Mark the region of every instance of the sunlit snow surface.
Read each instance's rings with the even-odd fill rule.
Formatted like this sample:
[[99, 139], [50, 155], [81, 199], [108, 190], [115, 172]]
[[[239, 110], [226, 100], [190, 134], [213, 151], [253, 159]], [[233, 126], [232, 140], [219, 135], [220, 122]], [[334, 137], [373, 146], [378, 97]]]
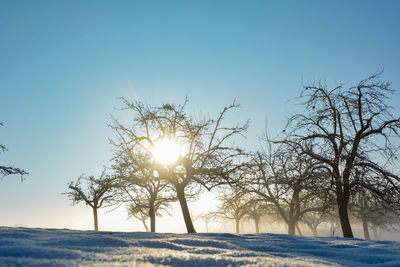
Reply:
[[256, 234], [239, 235], [229, 234], [170, 234], [135, 232], [102, 232], [49, 229], [40, 229], [0, 227], [0, 266], [154, 266], [161, 265], [184, 266], [317, 266], [325, 265], [368, 266], [400, 266], [400, 243], [388, 241], [367, 241], [359, 239], [330, 238], [326, 237], [314, 238], [272, 234]]

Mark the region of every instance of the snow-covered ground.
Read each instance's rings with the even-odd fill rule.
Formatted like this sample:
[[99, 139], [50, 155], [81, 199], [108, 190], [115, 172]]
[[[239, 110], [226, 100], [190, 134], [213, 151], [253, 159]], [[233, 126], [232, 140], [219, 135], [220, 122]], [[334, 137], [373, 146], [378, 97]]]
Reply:
[[321, 237], [317, 238], [270, 234], [248, 234], [244, 235], [224, 234], [176, 234], [133, 232], [104, 232], [80, 231], [61, 229], [44, 229], [0, 227], [0, 266], [149, 266], [165, 265], [180, 266], [241, 266], [245, 265], [256, 266], [308, 266], [335, 265], [358, 266], [400, 266], [400, 243], [391, 241], [367, 241], [359, 239], [352, 239]]

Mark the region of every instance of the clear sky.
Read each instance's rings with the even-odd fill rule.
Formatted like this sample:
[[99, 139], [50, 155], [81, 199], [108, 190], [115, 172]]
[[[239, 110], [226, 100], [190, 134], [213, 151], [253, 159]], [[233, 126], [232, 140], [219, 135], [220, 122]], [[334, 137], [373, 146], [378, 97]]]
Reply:
[[[0, 142], [10, 150], [0, 156], [1, 164], [25, 168], [30, 174], [22, 184], [17, 177], [7, 177], [0, 182], [0, 225], [18, 225], [88, 229], [92, 227], [91, 211], [83, 205], [71, 207], [65, 196], [60, 194], [66, 190], [68, 181], [75, 180], [81, 173], [98, 174], [111, 157], [108, 139], [112, 134], [106, 124], [110, 122], [109, 113], [118, 116], [118, 96], [138, 99], [153, 105], [165, 102], [182, 103], [186, 95], [190, 99], [189, 110], [212, 115], [235, 98], [243, 107], [234, 119], [252, 119], [247, 141], [250, 148], [257, 145], [257, 136], [263, 131], [267, 117], [270, 132], [278, 132], [293, 107], [287, 100], [298, 95], [303, 82], [326, 78], [328, 82], [343, 81], [350, 85], [378, 70], [385, 69], [384, 78], [391, 81], [394, 88], [400, 88], [400, 1], [147, 1], [0, 1], [0, 120], [6, 125], [0, 129]], [[122, 213], [99, 214], [100, 227], [104, 229], [133, 229]], [[185, 224], [180, 220], [178, 226], [165, 223], [163, 230], [174, 231]], [[391, 103], [399, 108], [400, 96], [397, 92]], [[122, 222], [112, 221], [118, 217]]]

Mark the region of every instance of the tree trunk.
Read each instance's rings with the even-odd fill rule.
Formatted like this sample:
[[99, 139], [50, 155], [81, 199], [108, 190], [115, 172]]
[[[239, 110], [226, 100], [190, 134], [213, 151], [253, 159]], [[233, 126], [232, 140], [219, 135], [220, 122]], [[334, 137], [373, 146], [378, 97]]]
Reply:
[[299, 227], [298, 223], [294, 224], [296, 225], [296, 229], [297, 229], [299, 235], [302, 236], [303, 236], [303, 235]]
[[370, 240], [370, 236], [368, 228], [368, 222], [365, 217], [362, 217], [362, 224], [364, 233], [364, 237], [366, 240]]
[[318, 234], [317, 227], [310, 227], [312, 232], [313, 236], [318, 237]]
[[256, 233], [259, 233], [259, 221], [260, 220], [256, 219], [254, 220], [255, 224]]
[[236, 225], [236, 233], [239, 234], [240, 232], [240, 220], [239, 219], [235, 219]]
[[150, 224], [151, 232], [155, 232], [156, 227], [155, 222], [156, 224], [156, 218], [155, 211], [154, 202], [151, 202], [150, 205], [149, 212]]
[[336, 226], [335, 226], [334, 222], [331, 222], [330, 233], [331, 233], [331, 237], [335, 237], [336, 230]]
[[145, 220], [142, 220], [142, 222], [146, 231], [146, 232], [150, 232], [150, 231], [147, 225]]
[[182, 213], [188, 233], [196, 233], [195, 229], [193, 225], [192, 221], [188, 207], [184, 192], [184, 188], [181, 188], [177, 186], [175, 186], [177, 193], [177, 197], [179, 201], [181, 208]]
[[354, 237], [351, 226], [348, 214], [348, 210], [347, 208], [348, 202], [348, 198], [347, 200], [343, 197], [339, 199], [338, 200], [338, 207], [339, 217], [343, 234], [343, 237], [349, 238], [353, 238]]
[[383, 229], [381, 228], [383, 227], [378, 226], [377, 229], [377, 236], [378, 238], [376, 239], [381, 239]]
[[97, 208], [93, 208], [94, 224], [94, 231], [98, 231], [99, 230], [98, 227], [98, 219]]
[[295, 231], [296, 223], [292, 220], [288, 222], [288, 234], [291, 235], [295, 235]]
[[206, 231], [208, 234], [209, 230], [209, 222], [207, 221], [205, 223]]
[[378, 240], [379, 239], [378, 236], [377, 228], [375, 225], [373, 228], [373, 234], [374, 240]]
[[[306, 223], [306, 224], [310, 230], [311, 230], [314, 237], [318, 237], [317, 225], [316, 227], [314, 224], [310, 223]], [[332, 234], [332, 225], [330, 231]]]

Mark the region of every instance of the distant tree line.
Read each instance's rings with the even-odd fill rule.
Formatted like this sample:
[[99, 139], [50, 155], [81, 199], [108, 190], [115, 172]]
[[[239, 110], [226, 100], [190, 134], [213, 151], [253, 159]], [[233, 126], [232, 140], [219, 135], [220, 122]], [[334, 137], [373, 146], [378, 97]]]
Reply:
[[[97, 209], [105, 205], [125, 205], [130, 216], [139, 219], [148, 231], [156, 232], [156, 217], [169, 210], [171, 202], [179, 202], [188, 234], [195, 233], [193, 219], [202, 219], [207, 226], [218, 217], [234, 220], [236, 224], [236, 233], [240, 231], [240, 220], [245, 219], [254, 220], [255, 231], [259, 232], [260, 221], [267, 215], [276, 217], [287, 225], [288, 234], [300, 233], [299, 223], [307, 225], [314, 235], [318, 235], [317, 227], [324, 222], [339, 223], [344, 237], [353, 237], [352, 222], [359, 222], [363, 225], [365, 239], [370, 239], [369, 229], [375, 230], [395, 225], [400, 211], [400, 178], [396, 167], [398, 163], [400, 118], [392, 114], [396, 111], [387, 103], [393, 91], [389, 83], [381, 80], [381, 73], [376, 73], [350, 87], [340, 84], [332, 88], [321, 82], [305, 85], [296, 101], [301, 104], [302, 110], [289, 118], [286, 126], [278, 136], [270, 137], [267, 132], [260, 138], [262, 145], [258, 151], [249, 151], [245, 148], [236, 146], [235, 141], [245, 136], [250, 120], [235, 124], [228, 123], [226, 118], [240, 106], [236, 103], [226, 106], [215, 116], [197, 116], [186, 111], [187, 99], [182, 105], [166, 104], [159, 106], [149, 106], [139, 101], [133, 101], [123, 98], [121, 110], [129, 113], [130, 123], [123, 123], [113, 117], [110, 126], [116, 134], [111, 140], [113, 155], [111, 166], [99, 178], [89, 177], [80, 177], [77, 182], [71, 182], [67, 194], [75, 204], [82, 201], [93, 208], [95, 227], [97, 231]], [[201, 189], [211, 190], [217, 187], [221, 191], [219, 210], [192, 218], [187, 201], [197, 198]], [[180, 152], [174, 156], [173, 147], [167, 147], [167, 161], [163, 162], [154, 157], [159, 144], [166, 141], [174, 143]], [[85, 192], [83, 186], [89, 188]]]

